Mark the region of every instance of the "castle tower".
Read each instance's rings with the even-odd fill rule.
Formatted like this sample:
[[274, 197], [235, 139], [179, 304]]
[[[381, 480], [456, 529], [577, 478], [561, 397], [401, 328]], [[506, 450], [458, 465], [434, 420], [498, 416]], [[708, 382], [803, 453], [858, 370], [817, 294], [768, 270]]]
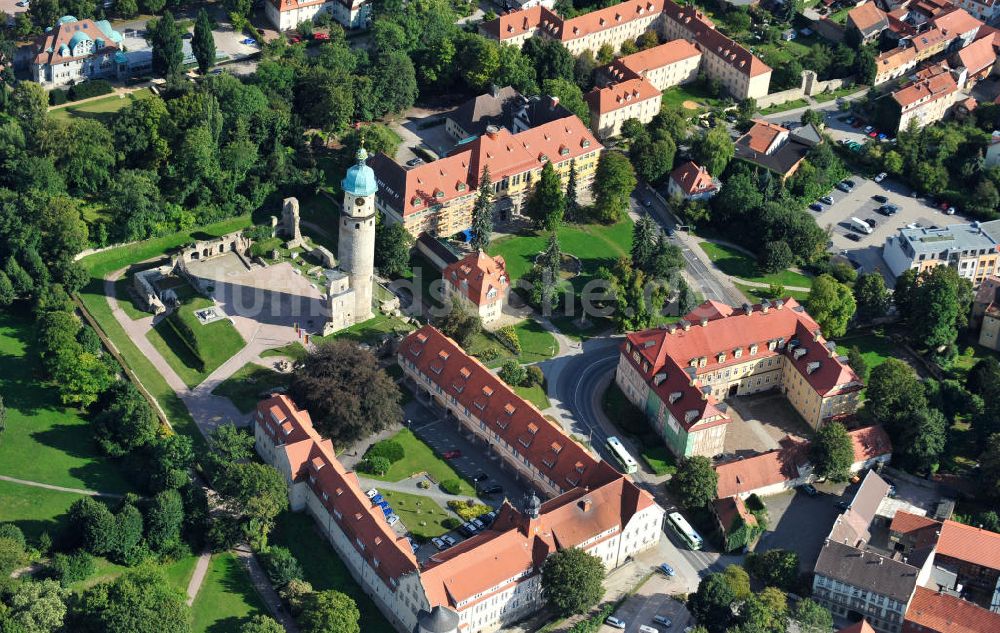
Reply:
[[372, 303], [376, 214], [375, 199], [377, 188], [374, 172], [366, 163], [367, 153], [363, 148], [358, 150], [356, 164], [349, 168], [341, 183], [344, 193], [344, 199], [340, 222], [338, 252], [340, 268], [348, 274], [351, 288], [355, 294], [354, 323], [362, 322], [372, 317]]

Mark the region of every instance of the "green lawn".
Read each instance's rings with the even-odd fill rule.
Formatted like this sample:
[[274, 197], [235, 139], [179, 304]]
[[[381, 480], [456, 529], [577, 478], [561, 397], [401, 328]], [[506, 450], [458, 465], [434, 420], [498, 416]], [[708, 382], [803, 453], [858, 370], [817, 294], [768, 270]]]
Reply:
[[505, 360], [514, 359], [523, 364], [529, 364], [552, 358], [558, 351], [558, 343], [553, 335], [549, 332], [539, 323], [532, 319], [527, 319], [514, 325], [522, 350], [521, 354], [516, 356], [488, 331], [484, 331], [474, 336], [467, 350], [471, 355], [479, 356], [488, 349], [492, 348], [500, 352], [500, 356], [486, 364], [491, 367], [499, 367]]
[[133, 320], [138, 320], [152, 316], [152, 314], [142, 310], [137, 306], [130, 293], [131, 281], [130, 277], [123, 277], [115, 282], [115, 290], [116, 300], [120, 308]]
[[148, 359], [138, 350], [112, 315], [103, 287], [103, 278], [108, 274], [136, 263], [160, 256], [172, 249], [199, 239], [226, 234], [250, 226], [250, 216], [242, 216], [190, 231], [182, 231], [158, 238], [112, 249], [84, 258], [81, 263], [91, 275], [91, 280], [78, 295], [80, 302], [114, 344], [124, 358], [128, 367], [143, 385], [157, 400], [166, 413], [175, 431], [189, 435], [198, 445], [204, 441], [185, 406]]
[[291, 550], [303, 567], [305, 579], [318, 591], [333, 589], [340, 591], [352, 597], [356, 602], [361, 614], [360, 625], [363, 633], [395, 633], [395, 629], [387, 621], [371, 600], [353, 578], [347, 568], [324, 537], [316, 529], [312, 518], [303, 513], [284, 512], [277, 519], [276, 526], [269, 539], [271, 544], [283, 546]]
[[900, 357], [895, 353], [896, 345], [889, 336], [877, 331], [871, 331], [864, 334], [849, 334], [836, 340], [838, 353], [846, 356], [851, 347], [857, 346], [869, 370], [873, 369], [891, 357]]
[[641, 456], [646, 463], [655, 474], [662, 475], [673, 474], [676, 470], [676, 462], [674, 457], [666, 447], [661, 445], [643, 446]]
[[698, 243], [702, 249], [724, 274], [756, 282], [786, 286], [810, 288], [812, 284], [812, 279], [805, 275], [791, 271], [782, 271], [777, 273], [765, 275], [760, 273], [753, 257], [737, 249], [705, 241]]
[[[981, 360], [988, 357], [992, 357], [1000, 359], [1000, 353], [973, 342], [965, 344], [960, 344], [959, 348], [962, 353], [956, 357], [952, 363], [951, 368], [960, 373], [965, 373]], [[966, 354], [965, 352], [971, 350], [972, 354]]]
[[376, 313], [374, 317], [366, 321], [354, 325], [326, 337], [316, 336], [309, 339], [317, 343], [332, 340], [346, 340], [361, 343], [374, 343], [379, 341], [387, 334], [405, 333], [412, 331], [414, 327], [393, 316]]
[[475, 491], [472, 485], [466, 481], [443, 459], [435, 454], [429, 446], [417, 437], [408, 429], [404, 428], [391, 438], [401, 443], [404, 449], [404, 458], [392, 464], [388, 472], [383, 476], [368, 474], [366, 476], [387, 481], [399, 481], [407, 478], [416, 473], [425, 472], [438, 483], [450, 479], [459, 479], [463, 485], [460, 494], [467, 495], [473, 495]]
[[214, 389], [213, 393], [230, 399], [237, 408], [243, 413], [249, 413], [254, 410], [260, 399], [259, 394], [264, 391], [278, 387], [287, 387], [290, 383], [291, 378], [289, 374], [284, 374], [262, 367], [255, 363], [248, 363]]
[[[68, 487], [122, 493], [134, 490], [116, 464], [101, 455], [93, 439], [88, 423], [79, 410], [63, 407], [54, 389], [43, 383], [38, 351], [35, 347], [35, 323], [30, 317], [19, 312], [0, 311], [0, 389], [7, 411], [6, 429], [0, 436], [0, 474], [27, 480]], [[21, 491], [46, 492], [40, 489], [17, 487]], [[0, 512], [6, 504], [4, 498], [0, 503]]]
[[11, 522], [19, 527], [30, 541], [35, 542], [43, 532], [47, 532], [54, 540], [65, 526], [66, 514], [70, 506], [83, 495], [68, 493], [0, 481], [0, 522]]
[[540, 410], [547, 409], [551, 404], [543, 387], [539, 385], [533, 385], [530, 387], [519, 386], [514, 388], [514, 391], [523, 398], [531, 402]]
[[821, 93], [813, 95], [813, 99], [819, 103], [823, 103], [831, 101], [837, 98], [845, 96], [866, 89], [866, 86], [862, 85], [851, 85], [835, 90]]
[[100, 120], [106, 123], [110, 122], [113, 114], [137, 100], [149, 98], [153, 95], [149, 90], [144, 88], [123, 97], [116, 94], [109, 95], [103, 98], [77, 105], [72, 104], [52, 110], [48, 113], [51, 118], [62, 120], [68, 120], [76, 118], [88, 118]]
[[782, 298], [790, 296], [801, 302], [805, 302], [809, 293], [804, 291], [794, 291], [785, 289], [781, 297], [774, 296], [768, 288], [751, 286], [746, 284], [733, 283], [739, 290], [750, 299], [758, 300]]
[[[685, 113], [693, 115], [703, 110], [724, 105], [724, 100], [709, 94], [700, 83], [694, 82], [690, 84], [675, 86], [664, 91], [661, 100], [662, 106], [666, 109], [680, 110]], [[691, 101], [699, 104], [700, 108], [690, 110], [683, 107], [684, 101]]]
[[781, 40], [773, 44], [768, 44], [753, 42], [752, 46], [759, 57], [772, 67], [804, 58], [810, 51], [810, 45], [818, 40], [814, 37], [805, 37], [798, 35], [795, 40], [789, 41]]
[[[177, 314], [182, 322], [193, 332], [194, 340], [188, 342], [171, 326], [167, 319], [162, 320], [146, 335], [149, 339], [188, 386], [193, 388], [247, 344], [231, 322], [227, 318], [204, 324], [200, 323], [195, 315], [196, 311], [213, 307], [215, 303], [208, 298], [197, 296], [183, 302], [177, 309]], [[193, 348], [200, 350], [200, 360], [195, 353]]]
[[265, 350], [261, 354], [261, 358], [274, 357], [287, 357], [295, 361], [304, 359], [308, 354], [306, 348], [300, 342], [296, 341], [281, 347]]
[[228, 552], [213, 555], [205, 579], [195, 599], [192, 609], [193, 622], [192, 631], [196, 633], [238, 633], [241, 625], [255, 615], [267, 615], [266, 608], [255, 590], [248, 574], [236, 556]]
[[768, 115], [787, 111], [808, 106], [810, 104], [804, 99], [796, 99], [784, 103], [771, 106], [761, 110], [761, 115]]
[[445, 533], [450, 530], [441, 523], [447, 519], [456, 517], [429, 497], [388, 490], [380, 490], [380, 494], [385, 498], [410, 533], [418, 539], [427, 540]]
[[[130, 568], [113, 563], [102, 557], [95, 557], [95, 571], [89, 578], [73, 583], [69, 587], [72, 591], [78, 594], [97, 584], [112, 581]], [[198, 557], [193, 555], [188, 555], [178, 560], [161, 565], [159, 569], [170, 584], [179, 591], [186, 593], [188, 584], [192, 576]]]

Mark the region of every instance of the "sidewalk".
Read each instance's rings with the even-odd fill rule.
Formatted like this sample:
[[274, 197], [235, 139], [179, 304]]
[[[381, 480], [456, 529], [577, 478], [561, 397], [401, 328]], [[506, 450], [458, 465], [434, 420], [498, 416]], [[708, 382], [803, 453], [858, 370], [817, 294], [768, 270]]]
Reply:
[[42, 488], [55, 491], [79, 494], [83, 495], [104, 497], [111, 498], [124, 498], [123, 494], [103, 492], [86, 489], [72, 488], [19, 479], [7, 476], [0, 475], [0, 480], [15, 484]]
[[246, 545], [237, 547], [233, 550], [244, 566], [257, 592], [267, 607], [272, 616], [284, 627], [287, 633], [299, 633], [299, 628], [290, 614], [286, 612], [278, 595], [269, 580], [255, 554]]

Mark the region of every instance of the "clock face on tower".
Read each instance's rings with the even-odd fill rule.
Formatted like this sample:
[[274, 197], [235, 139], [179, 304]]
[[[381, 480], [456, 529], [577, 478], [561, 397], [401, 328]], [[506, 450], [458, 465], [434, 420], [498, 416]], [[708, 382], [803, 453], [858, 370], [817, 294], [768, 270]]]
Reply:
[[364, 205], [364, 199], [362, 198], [356, 198], [355, 202], [356, 206], [358, 206], [359, 207]]

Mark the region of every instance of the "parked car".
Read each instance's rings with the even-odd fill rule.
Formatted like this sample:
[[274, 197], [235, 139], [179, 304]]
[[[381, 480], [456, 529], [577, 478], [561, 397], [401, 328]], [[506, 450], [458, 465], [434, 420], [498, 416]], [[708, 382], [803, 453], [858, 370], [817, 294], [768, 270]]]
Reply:
[[849, 509], [851, 505], [850, 502], [845, 501], [841, 500], [842, 501], [837, 501], [835, 505], [839, 510], [845, 511]]
[[668, 628], [672, 626], [672, 621], [668, 618], [664, 616], [658, 615], [653, 616], [653, 622]]
[[477, 483], [489, 479], [488, 474], [480, 470], [473, 478], [473, 482]]
[[803, 484], [798, 487], [802, 492], [808, 496], [812, 497], [817, 496], [818, 492], [816, 488], [810, 484]]
[[955, 207], [954, 206], [950, 206], [945, 210], [945, 214], [950, 216], [951, 215], [955, 215], [956, 211], [957, 211]]
[[453, 537], [449, 535], [445, 534], [441, 538], [447, 545], [449, 547], [456, 545], [458, 541]]
[[878, 136], [878, 132], [876, 131], [872, 131], [867, 134], [868, 137], [873, 138], [877, 138]]
[[483, 489], [481, 492], [482, 495], [487, 496], [491, 496], [503, 494], [504, 490], [502, 486], [496, 485]]
[[386, 518], [388, 525], [391, 526], [395, 525], [399, 520], [398, 516], [394, 514], [389, 514]]
[[495, 520], [496, 516], [496, 511], [490, 511], [479, 516], [476, 520], [482, 521], [486, 526], [490, 525]]
[[887, 173], [883, 172], [882, 172], [873, 178], [874, 182], [879, 183], [883, 181], [887, 176]]
[[809, 205], [809, 209], [819, 212], [823, 211], [823, 206], [818, 203], [813, 203]]
[[462, 455], [461, 451], [456, 449], [446, 451], [441, 455], [446, 459], [455, 459], [461, 457]]
[[864, 220], [870, 227], [874, 228], [877, 227], [877, 221], [873, 218], [867, 218]]
[[856, 242], [860, 242], [861, 240], [860, 236], [854, 233], [845, 233], [845, 238], [851, 241]]
[[184, 32], [186, 33], [182, 34], [181, 38], [185, 40], [189, 40], [193, 38], [193, 34], [189, 32]]
[[479, 531], [485, 529], [486, 525], [484, 522], [477, 518], [471, 520], [472, 525], [475, 526], [476, 530]]
[[837, 183], [836, 188], [846, 193], [850, 193], [851, 192], [853, 188], [849, 186], [844, 182], [841, 182]]
[[255, 39], [251, 38], [244, 38], [242, 41], [243, 44], [249, 46], [253, 46], [257, 43]]
[[820, 202], [824, 203], [825, 204], [830, 205], [834, 204], [834, 200], [831, 196], [827, 195], [820, 198]]
[[864, 128], [864, 133], [867, 134], [873, 131], [873, 126], [869, 125]]
[[444, 542], [442, 538], [436, 537], [432, 538], [432, 542], [436, 548], [440, 551], [447, 549], [448, 545]]
[[409, 160], [406, 162], [406, 166], [413, 167], [424, 164], [424, 160], [418, 157]]
[[674, 570], [668, 563], [663, 563], [659, 565], [658, 569], [668, 577], [672, 577], [676, 574]]
[[852, 189], [856, 187], [857, 183], [853, 180], [849, 179], [845, 179], [843, 182], [849, 187]]
[[474, 535], [477, 531], [476, 527], [475, 527], [470, 520], [458, 528], [459, 533], [463, 535], [468, 537]]
[[640, 625], [638, 629], [639, 633], [659, 633], [658, 629], [647, 625]]
[[413, 552], [415, 553], [419, 550], [419, 546], [412, 537], [407, 537], [407, 540], [410, 545]]
[[608, 616], [605, 621], [606, 624], [614, 628], [621, 629], [625, 629], [626, 625], [625, 621], [622, 620], [614, 616]]
[[376, 488], [372, 488], [366, 492], [366, 494], [370, 500], [371, 499], [380, 494]]
[[888, 198], [884, 195], [879, 194], [877, 195], [873, 195], [872, 198], [873, 199], [877, 202], [884, 204], [888, 202]]
[[316, 41], [329, 41], [330, 38], [328, 33], [318, 32], [313, 34], [313, 39]]

